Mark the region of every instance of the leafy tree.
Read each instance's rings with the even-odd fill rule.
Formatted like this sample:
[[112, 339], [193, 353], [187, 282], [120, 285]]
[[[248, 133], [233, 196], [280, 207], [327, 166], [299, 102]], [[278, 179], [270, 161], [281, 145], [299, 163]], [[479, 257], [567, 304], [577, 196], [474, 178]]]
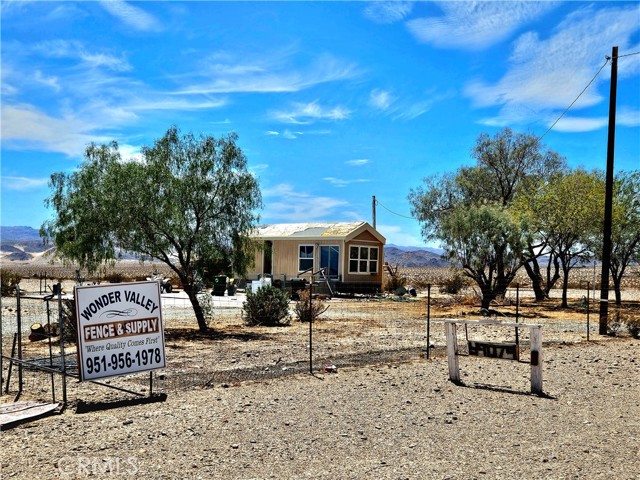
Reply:
[[253, 254], [246, 238], [258, 219], [255, 210], [261, 206], [261, 197], [257, 181], [247, 170], [246, 158], [238, 146], [236, 134], [217, 139], [211, 136], [184, 134], [172, 127], [150, 147], [143, 147], [141, 161], [123, 161], [115, 141], [109, 145], [89, 145], [85, 153], [85, 160], [75, 173], [54, 173], [51, 178], [52, 195], [46, 201], [56, 212], [55, 218], [43, 224], [40, 234], [53, 238], [59, 255], [93, 271], [101, 264], [118, 258], [122, 250], [137, 253], [143, 259], [153, 258], [164, 262], [175, 272], [192, 304], [199, 328], [206, 331], [207, 324], [197, 296], [202, 276], [202, 265], [229, 265], [236, 273], [244, 273]]
[[450, 260], [461, 264], [464, 274], [475, 281], [482, 291], [482, 306], [487, 309], [491, 301], [505, 292], [517, 271], [526, 260], [524, 254], [535, 239], [530, 235], [526, 217], [512, 207], [516, 198], [530, 194], [549, 176], [563, 167], [564, 161], [556, 152], [544, 151], [537, 137], [527, 134], [515, 134], [509, 129], [504, 129], [492, 137], [486, 134], [480, 135], [471, 153], [477, 164], [471, 167], [463, 167], [454, 172], [425, 179], [423, 186], [411, 191], [409, 195], [413, 215], [422, 223], [422, 232], [425, 239], [441, 241]]
[[[621, 282], [628, 265], [634, 261], [640, 261], [640, 169], [635, 171], [618, 173], [614, 181], [613, 200], [613, 209], [610, 266], [611, 277], [614, 284], [615, 296], [617, 305], [621, 305]], [[602, 236], [597, 236], [593, 248], [598, 259], [602, 260]]]
[[570, 270], [581, 261], [588, 261], [592, 256], [592, 251], [589, 247], [594, 237], [600, 232], [604, 208], [604, 183], [599, 172], [588, 172], [582, 169], [577, 169], [555, 178], [543, 186], [535, 197], [530, 198], [530, 210], [533, 214], [534, 229], [546, 238], [553, 255], [559, 260], [563, 276], [562, 306], [567, 307], [567, 292]]

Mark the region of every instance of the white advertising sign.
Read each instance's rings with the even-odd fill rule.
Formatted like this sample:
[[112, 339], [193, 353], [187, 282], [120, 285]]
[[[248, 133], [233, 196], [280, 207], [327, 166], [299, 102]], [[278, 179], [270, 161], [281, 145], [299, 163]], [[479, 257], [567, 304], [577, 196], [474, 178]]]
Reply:
[[163, 329], [159, 283], [155, 281], [123, 283], [75, 287], [76, 314], [77, 318], [78, 362], [81, 381], [122, 375], [157, 369], [165, 367], [164, 329]]

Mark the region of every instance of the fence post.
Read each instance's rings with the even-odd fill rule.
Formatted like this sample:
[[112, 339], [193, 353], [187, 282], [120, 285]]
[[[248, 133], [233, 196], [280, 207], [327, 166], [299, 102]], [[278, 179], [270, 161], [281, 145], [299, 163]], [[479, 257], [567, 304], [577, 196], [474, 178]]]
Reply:
[[21, 395], [23, 388], [23, 375], [22, 352], [22, 327], [21, 308], [20, 295], [21, 297], [20, 287], [16, 285], [17, 305], [17, 354], [19, 362], [18, 367], [18, 380], [19, 386], [17, 395], [16, 400]]
[[[58, 318], [60, 333], [60, 344], [61, 362], [61, 366], [63, 398], [63, 407], [66, 407], [67, 403], [67, 388], [66, 369], [64, 343], [64, 339], [65, 335], [64, 330], [64, 324], [62, 312], [62, 286], [60, 282], [57, 284], [58, 304]], [[81, 369], [82, 368], [79, 364], [78, 368]], [[74, 298], [75, 296], [75, 290], [74, 292]]]
[[531, 365], [531, 392], [535, 394], [542, 395], [543, 393], [542, 385], [543, 381], [542, 370], [543, 357], [542, 350], [542, 342], [540, 326], [531, 326], [530, 331]]
[[427, 342], [426, 340], [427, 356], [426, 354], [427, 359], [430, 359], [430, 313], [431, 293], [430, 295], [431, 289], [431, 284], [427, 284], [427, 294], [428, 292], [427, 299]]
[[458, 358], [458, 350], [456, 330], [456, 324], [451, 321], [446, 321], [445, 325], [447, 348], [447, 352], [449, 375], [450, 380], [455, 383], [460, 383], [459, 365]]
[[2, 323], [3, 325], [2, 304], [2, 296], [0, 293], [0, 396], [2, 396], [2, 389], [4, 381], [3, 370], [3, 344], [4, 340], [3, 333], [3, 328]]

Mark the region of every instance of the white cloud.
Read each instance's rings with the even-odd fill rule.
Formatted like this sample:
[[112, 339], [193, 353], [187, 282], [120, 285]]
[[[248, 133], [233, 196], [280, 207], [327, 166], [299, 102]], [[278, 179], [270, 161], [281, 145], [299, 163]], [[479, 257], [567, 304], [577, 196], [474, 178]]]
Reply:
[[388, 244], [392, 244], [402, 246], [424, 246], [424, 240], [420, 237], [419, 233], [415, 234], [410, 233], [406, 227], [406, 226], [380, 224], [376, 224], [376, 228], [386, 239]]
[[355, 159], [353, 160], [349, 160], [345, 162], [347, 165], [351, 166], [358, 167], [366, 165], [370, 163], [370, 159]]
[[366, 183], [370, 181], [366, 179], [350, 179], [352, 180], [345, 179], [341, 179], [334, 177], [326, 177], [322, 178], [336, 187], [345, 187], [351, 184], [358, 183]]
[[146, 12], [142, 9], [138, 7], [121, 0], [106, 0], [98, 3], [108, 12], [128, 26], [141, 31], [156, 31], [160, 29], [160, 23], [154, 16]]
[[285, 123], [300, 124], [309, 124], [316, 120], [329, 121], [343, 120], [349, 117], [351, 111], [341, 106], [328, 107], [320, 105], [317, 101], [307, 103], [294, 103], [289, 111], [277, 111], [271, 113], [271, 118]]
[[538, 18], [552, 9], [556, 7], [556, 2], [516, 2], [486, 1], [482, 2], [452, 1], [438, 3], [443, 12], [443, 16], [414, 19], [407, 22], [407, 26], [410, 32], [421, 42], [428, 43], [440, 48], [459, 48], [473, 50], [481, 50], [497, 43], [507, 38], [524, 25]]
[[205, 64], [196, 74], [206, 79], [199, 83], [195, 83], [178, 90], [177, 94], [210, 94], [247, 92], [260, 93], [270, 93], [297, 92], [319, 84], [350, 79], [360, 76], [360, 72], [354, 64], [345, 62], [330, 55], [320, 55], [309, 67], [299, 70], [291, 68], [287, 56], [277, 55], [273, 58], [263, 58], [257, 59], [252, 63], [246, 61], [235, 63], [225, 55], [221, 55], [229, 63], [221, 63], [216, 55], [214, 64]]
[[370, 105], [377, 109], [382, 110], [387, 110], [395, 100], [389, 91], [378, 89], [373, 89], [370, 94], [369, 101]]
[[265, 132], [266, 135], [273, 136], [277, 136], [281, 134], [277, 131], [269, 131]]
[[18, 43], [10, 46], [11, 53], [15, 55], [39, 55], [45, 58], [53, 58], [58, 59], [62, 58], [76, 60], [80, 65], [91, 68], [95, 68], [104, 67], [110, 70], [120, 72], [130, 71], [132, 68], [127, 59], [122, 56], [117, 56], [105, 50], [99, 51], [79, 41], [56, 39], [58, 40], [49, 40], [27, 45]]
[[54, 76], [47, 76], [43, 74], [39, 69], [34, 72], [33, 78], [35, 82], [48, 87], [52, 89], [58, 93], [61, 89], [58, 77]]
[[345, 213], [344, 209], [350, 202], [331, 197], [313, 195], [307, 192], [296, 191], [291, 184], [279, 184], [271, 188], [267, 188], [262, 191], [264, 204], [263, 219], [275, 222], [307, 222], [317, 220], [334, 219], [338, 217], [344, 218]]
[[364, 12], [365, 16], [376, 23], [384, 24], [388, 24], [403, 20], [405, 18], [410, 14], [413, 7], [414, 2], [408, 1], [375, 1], [366, 6]]
[[[484, 119], [481, 123], [501, 126], [517, 124], [529, 125], [533, 122], [539, 121], [549, 126], [578, 96], [593, 78], [603, 64], [607, 46], [617, 44], [624, 50], [640, 29], [637, 20], [640, 9], [636, 6], [629, 8], [612, 8], [595, 10], [591, 7], [579, 9], [571, 14], [559, 24], [548, 38], [540, 38], [538, 34], [531, 32], [524, 34], [517, 39], [509, 59], [508, 70], [503, 77], [493, 84], [477, 79], [468, 83], [464, 92], [473, 102], [476, 107], [499, 107], [500, 111], [492, 117]], [[608, 82], [609, 69], [605, 68], [602, 72], [572, 107], [572, 112], [601, 103], [606, 98], [605, 93], [598, 92], [598, 85]], [[559, 130], [574, 131], [594, 130], [602, 127], [602, 120], [598, 118], [590, 119], [576, 117], [574, 112], [574, 117], [561, 120], [555, 128]]]
[[92, 141], [103, 143], [111, 140], [95, 134], [96, 126], [84, 119], [79, 119], [72, 116], [60, 118], [52, 117], [30, 105], [3, 105], [2, 112], [2, 138], [3, 146], [19, 149], [34, 149], [39, 148], [45, 151], [54, 152], [61, 152], [71, 156], [81, 156], [87, 144]]
[[288, 139], [294, 139], [298, 138], [298, 136], [302, 135], [302, 132], [297, 132], [286, 129], [283, 133], [283, 138]]
[[35, 178], [23, 177], [5, 176], [1, 176], [2, 184], [2, 188], [8, 190], [14, 190], [19, 191], [35, 189], [47, 186], [48, 184], [48, 178]]

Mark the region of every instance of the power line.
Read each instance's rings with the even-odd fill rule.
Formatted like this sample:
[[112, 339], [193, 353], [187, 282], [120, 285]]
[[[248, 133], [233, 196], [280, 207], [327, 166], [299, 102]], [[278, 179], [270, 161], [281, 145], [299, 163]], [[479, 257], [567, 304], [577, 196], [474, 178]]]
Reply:
[[606, 57], [605, 63], [602, 65], [598, 71], [580, 93], [566, 109], [562, 113], [553, 123], [547, 130], [540, 138], [541, 141], [553, 128], [563, 117], [571, 108], [584, 93], [598, 76], [611, 59], [610, 57]]
[[381, 203], [376, 199], [376, 204], [381, 206], [386, 210], [391, 213], [400, 217], [408, 219], [415, 220], [415, 218], [400, 214], [391, 210]]
[[629, 56], [637, 55], [640, 54], [640, 50], [639, 52], [635, 52], [627, 54], [621, 55], [619, 55], [615, 58], [621, 58]]
[[[613, 58], [606, 56], [605, 62], [594, 76], [580, 93], [574, 100], [562, 113], [547, 130], [540, 138], [540, 140], [546, 136], [553, 128], [573, 106], [577, 101], [584, 93], [590, 86], [609, 62]], [[621, 58], [640, 54], [640, 51], [622, 55], [619, 55], [615, 58]]]

